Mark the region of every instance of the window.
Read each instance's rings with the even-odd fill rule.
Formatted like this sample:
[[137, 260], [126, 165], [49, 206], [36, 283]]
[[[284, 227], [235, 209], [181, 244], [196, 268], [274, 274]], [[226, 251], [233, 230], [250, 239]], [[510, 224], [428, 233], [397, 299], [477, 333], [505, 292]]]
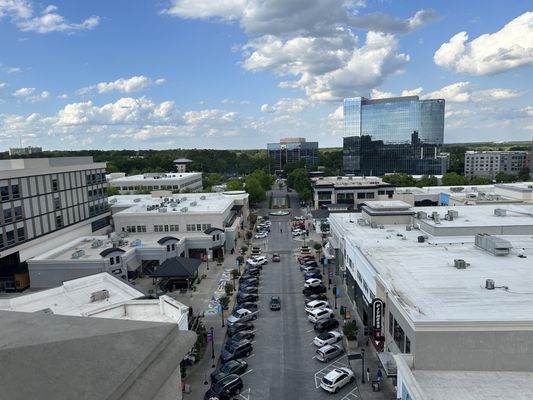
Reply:
[[117, 264], [120, 263], [120, 256], [116, 256], [115, 259], [115, 261]]
[[410, 353], [411, 351], [410, 347], [411, 345], [410, 340], [406, 335], [405, 349], [405, 353]]
[[25, 231], [24, 227], [22, 227], [17, 229], [17, 233], [18, 241], [20, 242], [25, 240]]
[[389, 311], [389, 332], [392, 336], [393, 332], [393, 317], [391, 313]]
[[176, 247], [175, 243], [174, 245], [173, 243], [171, 246], [172, 251], [175, 251]]
[[4, 210], [4, 223], [8, 223], [12, 222], [12, 212], [11, 208]]
[[22, 208], [21, 206], [16, 206], [15, 209], [15, 220], [18, 221], [23, 219]]
[[3, 236], [4, 235], [0, 234], [0, 248], [3, 248], [4, 246], [4, 241]]
[[358, 192], [357, 195], [357, 199], [364, 199], [365, 197], [365, 193], [363, 192]]
[[54, 198], [53, 200], [54, 210], [59, 210], [61, 207], [60, 203], [60, 199], [58, 198]]
[[52, 190], [54, 191], [58, 191], [58, 183], [57, 179], [52, 179]]
[[169, 225], [170, 231], [173, 232], [179, 232], [179, 225]]
[[165, 232], [169, 232], [169, 225], [164, 225], [164, 230]]
[[114, 265], [114, 258], [112, 257], [110, 257], [110, 265]]
[[56, 215], [55, 219], [56, 221], [56, 228], [62, 228], [63, 224], [62, 217], [61, 215]]
[[15, 243], [14, 232], [15, 231], [8, 231], [7, 233], [6, 231], [7, 239], [7, 244], [10, 245]]
[[146, 232], [146, 226], [137, 226], [136, 229], [137, 227], [137, 232]]
[[8, 200], [9, 198], [9, 191], [8, 186], [4, 186], [0, 187], [0, 193], [2, 200]]
[[12, 193], [13, 199], [16, 199], [20, 197], [19, 189], [19, 185], [17, 183], [16, 185], [12, 185]]
[[405, 335], [403, 330], [396, 320], [394, 320], [394, 333], [393, 331], [394, 340], [400, 351], [401, 352], [403, 352], [404, 348], [405, 340]]
[[201, 224], [197, 224], [196, 226], [196, 230], [199, 231], [203, 230], [201, 228]]
[[169, 245], [166, 246], [167, 252], [170, 252], [171, 250], [171, 246]]

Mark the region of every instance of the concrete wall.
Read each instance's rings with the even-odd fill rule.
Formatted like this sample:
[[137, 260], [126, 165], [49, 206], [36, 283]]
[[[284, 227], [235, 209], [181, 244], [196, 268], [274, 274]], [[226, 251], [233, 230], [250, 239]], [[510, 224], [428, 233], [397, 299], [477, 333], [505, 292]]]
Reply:
[[452, 227], [437, 226], [428, 223], [423, 220], [415, 219], [414, 221], [414, 225], [419, 224], [421, 229], [425, 232], [434, 236], [473, 236], [478, 233], [485, 233], [493, 235], [529, 235], [533, 234], [533, 225], [525, 226], [516, 225], [512, 226], [450, 226]]
[[533, 327], [526, 331], [517, 326], [516, 330], [493, 330], [489, 328], [483, 330], [479, 329], [467, 331], [418, 332], [416, 336], [416, 351], [414, 361], [415, 369], [434, 370], [459, 370], [512, 371], [533, 371]]

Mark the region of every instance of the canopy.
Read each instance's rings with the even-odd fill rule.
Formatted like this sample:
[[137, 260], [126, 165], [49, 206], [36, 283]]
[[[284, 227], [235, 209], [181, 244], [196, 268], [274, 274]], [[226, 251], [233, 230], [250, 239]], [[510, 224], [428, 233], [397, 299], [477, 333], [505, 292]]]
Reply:
[[175, 277], [179, 278], [183, 278], [196, 277], [198, 269], [202, 262], [201, 260], [193, 258], [178, 257], [174, 257], [168, 259], [163, 262], [151, 276], [151, 277], [170, 278]]

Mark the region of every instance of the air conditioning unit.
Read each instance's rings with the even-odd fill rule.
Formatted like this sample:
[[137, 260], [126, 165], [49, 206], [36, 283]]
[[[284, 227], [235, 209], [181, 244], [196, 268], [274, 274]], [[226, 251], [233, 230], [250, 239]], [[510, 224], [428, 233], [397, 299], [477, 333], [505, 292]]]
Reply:
[[107, 289], [105, 289], [91, 293], [91, 297], [90, 298], [91, 302], [94, 302], [104, 300], [109, 298], [110, 297], [109, 293]]
[[495, 288], [495, 284], [494, 280], [490, 279], [487, 279], [485, 284], [485, 288], [489, 290], [494, 290]]
[[158, 212], [162, 213], [166, 213], [167, 212], [167, 208], [166, 207], [162, 207], [158, 209]]
[[190, 206], [195, 206], [198, 204], [196, 203], [198, 202], [194, 201], [190, 203]]
[[200, 200], [206, 200], [206, 196], [205, 195], [201, 195], [203, 196], [200, 196]]
[[132, 201], [136, 203], [141, 201], [141, 199], [140, 198], [136, 198]]
[[466, 260], [460, 259], [454, 259], [454, 264], [455, 268], [460, 269], [466, 269], [466, 268], [469, 264], [464, 261]]
[[497, 208], [494, 210], [494, 214], [495, 216], [499, 216], [501, 217], [506, 216], [507, 211], [506, 209]]
[[187, 212], [188, 210], [188, 208], [186, 207], [184, 207], [179, 210], [182, 212]]

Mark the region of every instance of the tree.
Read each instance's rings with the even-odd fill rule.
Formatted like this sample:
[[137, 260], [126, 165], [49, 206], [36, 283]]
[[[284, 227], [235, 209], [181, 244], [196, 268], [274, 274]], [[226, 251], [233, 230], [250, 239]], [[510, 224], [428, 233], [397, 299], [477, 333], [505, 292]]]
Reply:
[[118, 188], [111, 186], [110, 185], [107, 189], [107, 192], [108, 196], [112, 196], [120, 194]]
[[518, 175], [518, 180], [521, 181], [529, 181], [531, 178], [530, 172], [531, 174], [531, 172], [529, 168], [524, 168], [522, 169], [521, 169]]
[[295, 170], [301, 168], [305, 168], [306, 166], [306, 160], [302, 158], [296, 162], [291, 163], [287, 163], [283, 166], [283, 170], [285, 174], [289, 175], [291, 173]]
[[442, 180], [443, 185], [447, 186], [451, 186], [466, 185], [469, 183], [467, 178], [455, 172], [451, 172], [444, 174]]
[[266, 193], [259, 180], [250, 175], [246, 178], [245, 189], [249, 196], [250, 203], [254, 204], [262, 201], [266, 199]]
[[516, 180], [516, 177], [505, 173], [503, 172], [499, 172], [495, 177], [495, 181], [498, 183], [503, 183], [512, 182]]
[[234, 190], [243, 190], [243, 182], [240, 180], [236, 179], [232, 179], [228, 181], [226, 185], [226, 189], [229, 191]]
[[416, 181], [414, 180], [412, 176], [404, 173], [396, 173], [394, 174], [385, 175], [382, 179], [385, 182], [389, 183], [397, 187], [411, 187], [416, 185]]
[[434, 176], [425, 175], [421, 177], [421, 178], [416, 184], [417, 187], [438, 186], [438, 179]]
[[298, 168], [293, 171], [287, 178], [287, 186], [295, 189], [298, 194], [298, 198], [301, 200], [307, 200], [311, 199], [312, 195], [311, 185], [308, 174], [307, 170], [303, 168]]

